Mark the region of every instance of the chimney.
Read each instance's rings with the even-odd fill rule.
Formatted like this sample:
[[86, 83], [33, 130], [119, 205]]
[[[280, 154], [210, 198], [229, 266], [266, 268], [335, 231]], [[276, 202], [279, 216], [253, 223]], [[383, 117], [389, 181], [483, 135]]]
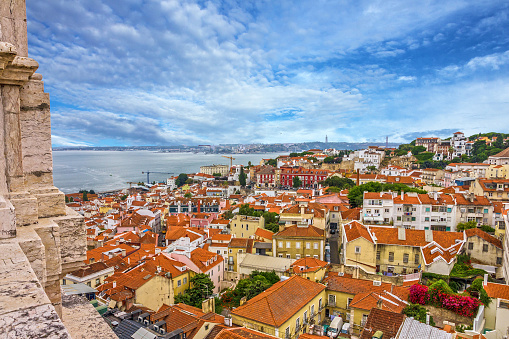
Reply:
[[406, 231], [404, 227], [398, 227], [398, 240], [403, 241], [407, 240], [406, 239]]
[[116, 288], [116, 281], [113, 281], [113, 288]]
[[488, 274], [484, 274], [483, 286], [486, 286], [488, 282]]
[[122, 249], [122, 257], [125, 257], [126, 255], [126, 249]]
[[430, 323], [430, 314], [428, 313], [426, 313], [426, 325], [429, 325]]
[[433, 241], [433, 231], [431, 230], [427, 230], [423, 231], [425, 232], [425, 241], [428, 242], [428, 243]]
[[401, 199], [404, 200], [404, 191], [401, 191]]
[[381, 298], [377, 300], [377, 307], [378, 309], [382, 309], [382, 300]]

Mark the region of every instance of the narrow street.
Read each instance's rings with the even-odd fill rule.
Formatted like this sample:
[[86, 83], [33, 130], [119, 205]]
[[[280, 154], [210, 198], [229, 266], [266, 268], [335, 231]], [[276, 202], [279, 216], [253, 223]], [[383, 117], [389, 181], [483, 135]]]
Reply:
[[331, 256], [331, 263], [334, 264], [338, 264], [340, 263], [339, 258], [339, 236], [336, 232], [336, 234], [332, 234], [329, 239], [330, 248]]

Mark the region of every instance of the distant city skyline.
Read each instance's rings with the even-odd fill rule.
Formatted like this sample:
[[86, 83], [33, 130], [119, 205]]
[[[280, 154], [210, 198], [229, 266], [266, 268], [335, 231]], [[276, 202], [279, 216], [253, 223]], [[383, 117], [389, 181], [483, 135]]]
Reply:
[[308, 142], [319, 140], [331, 142], [383, 142], [407, 143], [417, 137], [449, 137], [458, 130], [470, 135], [481, 132], [508, 132], [509, 127], [509, 4], [505, 1], [429, 1], [425, 2], [391, 1], [320, 2], [296, 1], [243, 1], [67, 0], [27, 1], [29, 54], [41, 64], [39, 69], [51, 98], [53, 146], [111, 146], [229, 144]]

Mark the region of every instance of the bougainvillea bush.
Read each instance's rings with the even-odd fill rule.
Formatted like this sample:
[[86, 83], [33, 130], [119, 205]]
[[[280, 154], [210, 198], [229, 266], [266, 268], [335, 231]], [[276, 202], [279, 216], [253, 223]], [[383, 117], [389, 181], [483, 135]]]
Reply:
[[414, 304], [427, 305], [429, 300], [428, 287], [423, 285], [417, 284], [410, 286], [409, 293], [410, 291], [409, 297], [409, 301]]
[[417, 284], [410, 287], [409, 292], [410, 292], [409, 299], [411, 303], [423, 305], [431, 305], [449, 310], [466, 317], [473, 317], [481, 303], [480, 301], [472, 297], [443, 292], [441, 288], [429, 288], [426, 286]]

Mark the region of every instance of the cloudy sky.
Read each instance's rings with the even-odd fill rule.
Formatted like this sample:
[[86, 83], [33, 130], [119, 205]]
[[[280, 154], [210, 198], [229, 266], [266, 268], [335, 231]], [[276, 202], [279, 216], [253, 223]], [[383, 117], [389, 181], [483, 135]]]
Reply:
[[85, 0], [27, 0], [29, 54], [38, 61], [51, 99], [53, 145], [58, 146], [81, 145], [157, 145], [323, 141], [328, 134], [329, 141], [385, 141], [385, 135], [393, 142], [409, 141], [418, 136], [448, 136], [457, 129], [469, 134], [492, 131], [509, 132], [509, 2], [474, 0], [373, 1], [281, 0], [259, 1]]

